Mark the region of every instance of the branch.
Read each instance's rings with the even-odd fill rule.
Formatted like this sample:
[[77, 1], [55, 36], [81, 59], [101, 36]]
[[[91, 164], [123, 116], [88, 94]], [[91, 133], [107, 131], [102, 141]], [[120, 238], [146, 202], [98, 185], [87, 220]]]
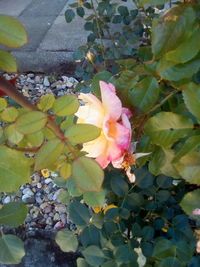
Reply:
[[[4, 78], [0, 76], [0, 90], [4, 92], [5, 94], [13, 99], [20, 105], [30, 111], [36, 111], [38, 110], [36, 106], [35, 106], [30, 102], [11, 84]], [[57, 137], [63, 141], [65, 141], [67, 140], [58, 125], [49, 117], [48, 118], [47, 127], [53, 131], [57, 136]]]

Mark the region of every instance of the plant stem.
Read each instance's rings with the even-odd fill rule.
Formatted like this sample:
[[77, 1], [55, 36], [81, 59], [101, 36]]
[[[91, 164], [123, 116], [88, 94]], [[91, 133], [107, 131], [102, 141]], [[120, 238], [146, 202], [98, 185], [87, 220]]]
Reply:
[[4, 78], [0, 76], [0, 90], [2, 91], [8, 96], [15, 100], [17, 103], [30, 111], [35, 111], [37, 110], [36, 106], [35, 106], [24, 97], [21, 93], [17, 91], [15, 87], [11, 84]]
[[[30, 111], [36, 111], [38, 110], [37, 107], [30, 102], [11, 84], [4, 78], [1, 75], [0, 77], [0, 90], [4, 92], [6, 95], [10, 97], [14, 100], [20, 105], [26, 109]], [[63, 141], [63, 140], [67, 140], [66, 139], [63, 133], [57, 124], [49, 117], [48, 118], [47, 127], [53, 131], [57, 136], [59, 138]]]
[[163, 100], [148, 111], [145, 115], [146, 115], [154, 111], [159, 108], [171, 97], [179, 91], [177, 90], [175, 90], [173, 91], [166, 96]]
[[104, 62], [104, 66], [106, 69], [106, 60], [104, 47], [102, 38], [101, 33], [101, 29], [99, 23], [99, 17], [97, 13], [95, 6], [94, 8], [94, 4], [93, 0], [91, 0], [92, 8], [94, 12], [96, 19], [97, 26], [98, 32], [98, 36], [100, 40], [101, 49], [102, 55]]

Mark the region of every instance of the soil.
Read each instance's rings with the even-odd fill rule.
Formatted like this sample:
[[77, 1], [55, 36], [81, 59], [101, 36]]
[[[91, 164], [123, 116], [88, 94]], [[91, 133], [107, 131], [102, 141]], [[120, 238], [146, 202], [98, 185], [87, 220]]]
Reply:
[[[81, 254], [71, 252], [67, 253], [61, 251], [57, 244], [55, 242], [55, 237], [56, 231], [49, 231], [37, 229], [33, 229], [35, 230], [23, 234], [23, 230], [18, 228], [15, 232], [20, 238], [25, 239], [24, 242], [26, 254], [22, 260], [21, 264], [14, 265], [10, 265], [0, 264], [0, 267], [76, 267], [76, 260]], [[14, 234], [13, 228], [11, 231], [7, 231]]]

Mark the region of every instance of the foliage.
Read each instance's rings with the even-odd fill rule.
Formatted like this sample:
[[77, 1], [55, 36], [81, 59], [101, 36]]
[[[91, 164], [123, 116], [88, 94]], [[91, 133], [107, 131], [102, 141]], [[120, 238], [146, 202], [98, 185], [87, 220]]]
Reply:
[[[15, 48], [20, 47], [27, 43], [27, 34], [25, 29], [21, 23], [16, 19], [12, 17], [4, 15], [0, 15], [0, 44], [6, 46]], [[17, 64], [15, 59], [10, 53], [3, 50], [0, 50], [0, 69], [1, 69], [8, 72], [16, 72], [17, 70]]]
[[[155, 11], [153, 7], [169, 1], [144, 0], [137, 1], [138, 7], [137, 11], [121, 6], [116, 8], [115, 3], [105, 0], [96, 4], [83, 1], [73, 4], [77, 14], [82, 17], [86, 15], [85, 9], [92, 9], [97, 14], [88, 18], [84, 28], [92, 31], [88, 41], [89, 47], [82, 48], [77, 52], [76, 59], [87, 56], [96, 51], [95, 57], [89, 60], [98, 73], [87, 84], [100, 99], [99, 80], [111, 81], [116, 86], [117, 92], [124, 106], [132, 110], [132, 141], [138, 142], [135, 153], [131, 158], [136, 160], [129, 165], [136, 177], [135, 183], [130, 183], [123, 168], [115, 170], [111, 165], [103, 172], [94, 159], [89, 158], [81, 149], [83, 143], [96, 139], [100, 134], [99, 128], [93, 125], [77, 124], [75, 113], [80, 106], [76, 95], [64, 96], [57, 99], [48, 95], [41, 98], [37, 104], [37, 108], [17, 95], [13, 87], [10, 95], [10, 86], [1, 78], [0, 87], [8, 96], [12, 96], [22, 107], [12, 107], [4, 98], [0, 98], [0, 105], [2, 125], [0, 133], [0, 154], [1, 158], [0, 169], [0, 191], [7, 192], [13, 191], [28, 181], [31, 172], [47, 168], [61, 174], [58, 182], [63, 188], [59, 198], [67, 205], [69, 217], [77, 227], [74, 233], [64, 229], [57, 233], [56, 242], [63, 251], [80, 251], [82, 256], [77, 259], [77, 267], [87, 266], [118, 267], [133, 266], [199, 266], [200, 259], [195, 250], [196, 242], [195, 231], [199, 226], [200, 211], [199, 202], [200, 167], [199, 144], [200, 133], [199, 128], [199, 98], [199, 61], [200, 55], [198, 41], [200, 37], [198, 13], [200, 9], [200, 1], [188, 1], [178, 3], [163, 14], [154, 16]], [[18, 263], [24, 254], [23, 246], [18, 238], [2, 233], [0, 243], [1, 248], [0, 261], [7, 264]], [[103, 51], [101, 41], [99, 50], [94, 40], [108, 30], [106, 25], [111, 22], [125, 24], [123, 32], [114, 37], [120, 39], [119, 55], [114, 45]], [[22, 223], [27, 211], [21, 203], [9, 203], [0, 210], [0, 223], [16, 226]], [[68, 23], [75, 17], [74, 10], [66, 10], [66, 19]], [[140, 10], [147, 12], [149, 19], [138, 22]], [[102, 55], [116, 61], [107, 68], [108, 61], [102, 60]], [[144, 37], [148, 39], [146, 44], [140, 42], [137, 49], [132, 46]], [[137, 153], [151, 153], [140, 159], [136, 159]], [[14, 225], [12, 220], [17, 208], [19, 215]], [[96, 58], [105, 63], [103, 67], [96, 62]], [[125, 52], [128, 46], [132, 47], [130, 52]], [[149, 34], [150, 26], [152, 34], [150, 39]], [[132, 22], [137, 24], [134, 28]], [[16, 248], [13, 253], [12, 246]], [[101, 23], [102, 27], [97, 26]]]

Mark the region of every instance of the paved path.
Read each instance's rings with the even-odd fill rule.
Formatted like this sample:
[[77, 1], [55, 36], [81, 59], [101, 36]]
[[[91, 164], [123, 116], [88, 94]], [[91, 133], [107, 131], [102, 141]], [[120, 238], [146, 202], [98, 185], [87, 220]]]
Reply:
[[[27, 72], [31, 71], [35, 72], [58, 73], [62, 71], [64, 73], [73, 73], [74, 69], [74, 63], [72, 59], [73, 52], [80, 46], [86, 43], [88, 33], [84, 29], [84, 20], [78, 16], [69, 24], [65, 22], [65, 11], [69, 6], [70, 3], [76, 2], [76, 0], [0, 0], [0, 14], [5, 14], [13, 16], [20, 20], [27, 29], [29, 38], [29, 43], [21, 48], [17, 49], [10, 49], [18, 61], [19, 72]], [[134, 6], [133, 1], [128, 1], [128, 3], [123, 2], [123, 5], [128, 5], [133, 8]]]
[[23, 47], [18, 49], [10, 49], [17, 59], [20, 72], [26, 72], [30, 71], [39, 72], [58, 72], [62, 69], [63, 72], [69, 73], [73, 71], [72, 54], [75, 49], [86, 41], [87, 34], [83, 29], [83, 20], [80, 18], [76, 18], [74, 22], [66, 24], [64, 15], [65, 11], [69, 6], [69, 0], [0, 0], [0, 14], [5, 14], [13, 16], [19, 19], [27, 29], [29, 38], [29, 43]]

